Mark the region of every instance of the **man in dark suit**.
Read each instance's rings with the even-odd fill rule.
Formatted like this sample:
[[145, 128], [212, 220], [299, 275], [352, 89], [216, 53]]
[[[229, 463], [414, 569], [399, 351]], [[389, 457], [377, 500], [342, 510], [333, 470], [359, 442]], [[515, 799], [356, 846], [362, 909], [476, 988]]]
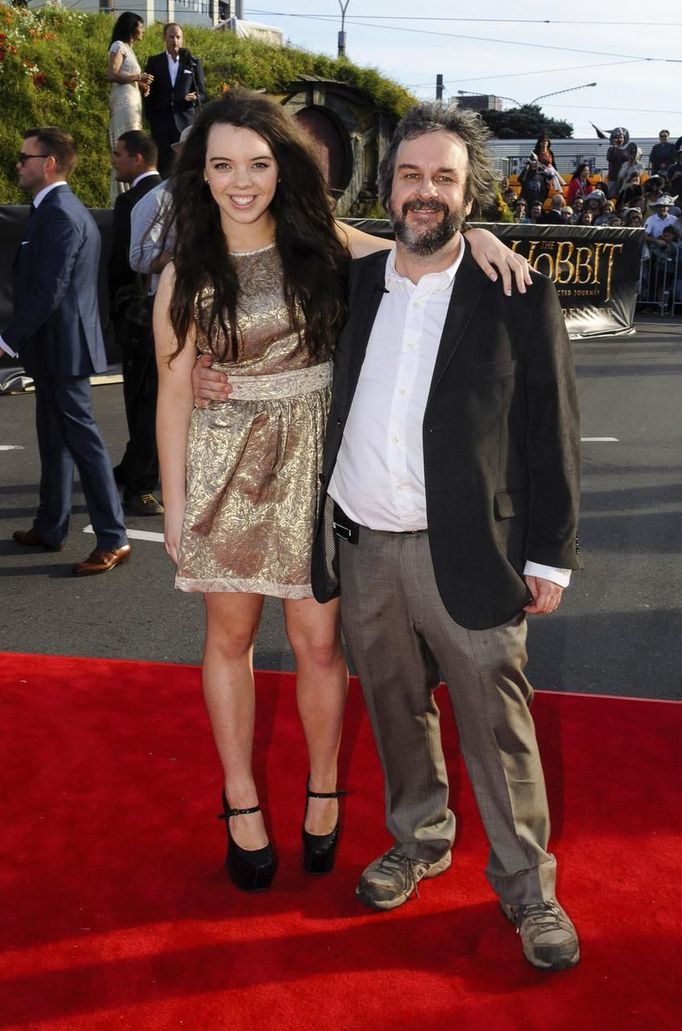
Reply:
[[131, 188], [116, 199], [113, 212], [112, 245], [108, 266], [110, 312], [116, 340], [122, 352], [123, 389], [129, 438], [123, 458], [114, 471], [117, 482], [123, 486], [124, 508], [130, 515], [149, 516], [163, 514], [163, 507], [154, 496], [159, 474], [155, 429], [156, 400], [158, 385], [151, 321], [151, 305], [145, 283], [129, 265], [132, 210], [138, 201], [162, 181], [156, 167], [157, 149], [152, 137], [138, 130], [131, 130], [118, 137], [111, 157], [117, 181], [131, 184]]
[[107, 450], [91, 411], [90, 375], [106, 370], [106, 358], [100, 324], [97, 296], [100, 237], [95, 221], [66, 184], [78, 160], [71, 135], [55, 127], [27, 129], [17, 164], [19, 185], [33, 195], [31, 214], [13, 266], [13, 319], [0, 338], [0, 348], [20, 358], [35, 385], [37, 434], [41, 463], [39, 507], [31, 529], [14, 533], [13, 539], [21, 545], [62, 551], [69, 524], [74, 464], [78, 469], [97, 544], [89, 558], [75, 566], [74, 575], [91, 575], [109, 571], [130, 555], [121, 507]]
[[525, 676], [526, 613], [552, 613], [558, 606], [572, 569], [579, 567], [576, 538], [579, 450], [577, 399], [570, 349], [554, 284], [535, 274], [531, 290], [508, 298], [475, 264], [459, 230], [470, 212], [485, 207], [493, 182], [485, 127], [474, 113], [424, 103], [401, 121], [380, 171], [380, 193], [395, 228], [396, 247], [352, 264], [348, 321], [336, 349], [333, 395], [321, 485], [322, 505], [314, 549], [312, 587], [321, 602], [341, 591], [342, 627], [362, 685], [385, 776], [387, 824], [396, 845], [365, 869], [355, 892], [363, 903], [383, 911], [406, 903], [421, 879], [433, 877], [449, 868], [455, 831], [434, 690], [443, 675], [457, 718], [461, 748], [490, 844], [487, 876], [507, 917], [519, 930], [526, 958], [539, 969], [556, 970], [579, 962], [576, 930], [555, 896], [556, 861], [548, 851], [549, 819], [542, 769], [529, 705], [533, 691]]
[[176, 23], [170, 23], [164, 26], [164, 52], [148, 59], [145, 71], [155, 76], [149, 92], [144, 101], [144, 109], [151, 133], [158, 147], [158, 168], [164, 178], [171, 174], [173, 158], [172, 145], [178, 141], [182, 130], [192, 124], [200, 107], [206, 102], [206, 91], [204, 75], [200, 60], [183, 47], [183, 29]]
[[567, 205], [561, 193], [557, 193], [552, 196], [550, 209], [541, 216], [540, 223], [558, 225], [563, 224], [562, 210]]

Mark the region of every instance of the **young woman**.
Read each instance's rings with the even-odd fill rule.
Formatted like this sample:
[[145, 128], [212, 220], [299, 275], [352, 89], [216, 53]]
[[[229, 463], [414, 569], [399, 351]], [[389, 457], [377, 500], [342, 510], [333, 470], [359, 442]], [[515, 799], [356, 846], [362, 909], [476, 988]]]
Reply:
[[573, 174], [569, 183], [567, 193], [567, 203], [572, 206], [577, 196], [584, 198], [592, 192], [593, 188], [589, 179], [590, 169], [588, 164], [584, 163], [579, 166]]
[[[177, 566], [176, 586], [184, 590], [204, 592], [207, 621], [203, 668], [204, 695], [224, 774], [223, 815], [227, 822], [229, 876], [240, 889], [257, 890], [269, 887], [277, 865], [260, 810], [251, 762], [255, 713], [252, 653], [265, 595], [283, 598], [286, 631], [296, 659], [298, 707], [310, 759], [303, 833], [303, 867], [312, 874], [332, 870], [339, 831], [336, 774], [347, 678], [340, 642], [337, 603], [317, 604], [310, 588], [310, 560], [334, 343], [345, 317], [345, 277], [349, 252], [356, 256], [382, 246], [380, 241], [335, 223], [321, 171], [308, 143], [281, 106], [257, 94], [235, 92], [203, 109], [185, 145], [172, 189], [177, 241], [173, 262], [164, 270], [157, 293], [154, 321], [159, 377], [157, 429], [165, 511], [164, 528], [167, 551]], [[198, 351], [229, 376], [232, 391], [228, 400], [193, 408], [192, 371]], [[495, 276], [481, 248], [502, 266], [520, 269], [517, 261], [488, 234], [479, 234], [479, 264]]]
[[[112, 83], [109, 102], [110, 115], [109, 132], [110, 154], [120, 135], [126, 131], [142, 129], [142, 95], [147, 93], [154, 76], [142, 72], [132, 46], [144, 36], [144, 22], [140, 16], [132, 12], [123, 12], [114, 24], [108, 55], [107, 78]], [[111, 190], [113, 202], [118, 194], [128, 187], [116, 182], [115, 174], [112, 170]]]
[[630, 141], [625, 148], [626, 160], [622, 165], [619, 171], [617, 183], [619, 195], [630, 183], [636, 176], [641, 182], [641, 177], [644, 172], [644, 166], [642, 162], [642, 151], [636, 143]]
[[538, 161], [546, 167], [555, 165], [555, 158], [551, 146], [551, 140], [545, 136], [540, 136], [537, 140], [534, 149], [534, 153], [536, 154]]
[[540, 136], [537, 141], [533, 152], [536, 156], [539, 165], [544, 168], [549, 175], [552, 188], [556, 192], [561, 192], [565, 184], [564, 180], [559, 174], [556, 168], [554, 155], [551, 146], [551, 141], [548, 137]]

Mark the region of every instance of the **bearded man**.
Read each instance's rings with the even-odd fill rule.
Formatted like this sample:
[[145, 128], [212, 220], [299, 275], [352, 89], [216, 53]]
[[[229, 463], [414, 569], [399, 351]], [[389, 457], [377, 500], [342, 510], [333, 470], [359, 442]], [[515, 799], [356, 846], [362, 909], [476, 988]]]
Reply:
[[442, 675], [447, 684], [458, 724], [460, 745], [490, 844], [486, 874], [506, 916], [518, 929], [526, 958], [539, 969], [558, 970], [579, 962], [576, 928], [555, 898], [556, 860], [548, 850], [549, 818], [542, 768], [529, 707], [533, 691], [526, 677], [526, 615], [555, 612], [573, 569], [580, 566], [576, 534], [578, 500], [579, 430], [574, 370], [561, 308], [552, 282], [534, 273], [532, 289], [509, 297], [476, 266], [461, 231], [465, 219], [488, 204], [494, 182], [485, 127], [477, 114], [425, 103], [410, 111], [399, 125], [379, 173], [380, 194], [395, 229], [395, 247], [352, 263], [348, 322], [337, 347], [312, 580], [317, 600], [327, 601], [340, 591], [344, 634], [361, 682], [385, 778], [387, 825], [395, 846], [365, 869], [355, 892], [361, 902], [377, 910], [390, 910], [408, 901], [421, 879], [435, 877], [449, 868], [455, 831], [434, 692]]

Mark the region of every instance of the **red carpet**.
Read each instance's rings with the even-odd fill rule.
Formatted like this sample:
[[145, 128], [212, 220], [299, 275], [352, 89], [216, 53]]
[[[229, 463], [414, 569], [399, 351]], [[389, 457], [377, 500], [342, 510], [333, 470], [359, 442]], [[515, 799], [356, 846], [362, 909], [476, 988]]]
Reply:
[[[345, 738], [343, 780], [351, 789], [337, 871], [329, 878], [311, 879], [300, 871], [299, 844], [306, 766], [289, 675], [259, 674], [259, 757], [269, 792], [262, 797], [281, 857], [274, 890], [254, 898], [233, 890], [223, 873], [224, 826], [216, 820], [221, 782], [200, 695], [198, 670], [187, 667], [4, 654], [0, 658], [0, 704], [3, 714], [1, 909], [0, 1028], [81, 1029], [341, 1029], [345, 1031], [422, 1031], [448, 1025], [468, 1031], [580, 1031], [590, 1029], [665, 1031], [680, 1028], [680, 797], [678, 777], [682, 704], [539, 694], [534, 705], [554, 817], [553, 847], [560, 862], [560, 894], [581, 932], [583, 961], [576, 969], [549, 976], [529, 967], [483, 876], [486, 846], [472, 798], [456, 761], [452, 762], [453, 804], [461, 818], [452, 870], [422, 887], [420, 898], [389, 914], [375, 914], [354, 901], [353, 888], [362, 867], [386, 848], [380, 773], [356, 686], [351, 694]], [[449, 710], [444, 718], [451, 755], [455, 753]]]

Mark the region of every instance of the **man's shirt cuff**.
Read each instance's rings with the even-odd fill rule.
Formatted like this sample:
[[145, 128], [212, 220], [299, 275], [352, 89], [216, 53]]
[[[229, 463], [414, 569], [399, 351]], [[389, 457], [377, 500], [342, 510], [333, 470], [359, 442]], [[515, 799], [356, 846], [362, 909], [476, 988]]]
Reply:
[[524, 576], [533, 576], [553, 582], [563, 588], [568, 587], [571, 579], [571, 570], [556, 567], [552, 567], [530, 561], [526, 561], [524, 569]]
[[19, 357], [17, 353], [6, 343], [0, 334], [0, 350], [12, 357], [17, 358]]

